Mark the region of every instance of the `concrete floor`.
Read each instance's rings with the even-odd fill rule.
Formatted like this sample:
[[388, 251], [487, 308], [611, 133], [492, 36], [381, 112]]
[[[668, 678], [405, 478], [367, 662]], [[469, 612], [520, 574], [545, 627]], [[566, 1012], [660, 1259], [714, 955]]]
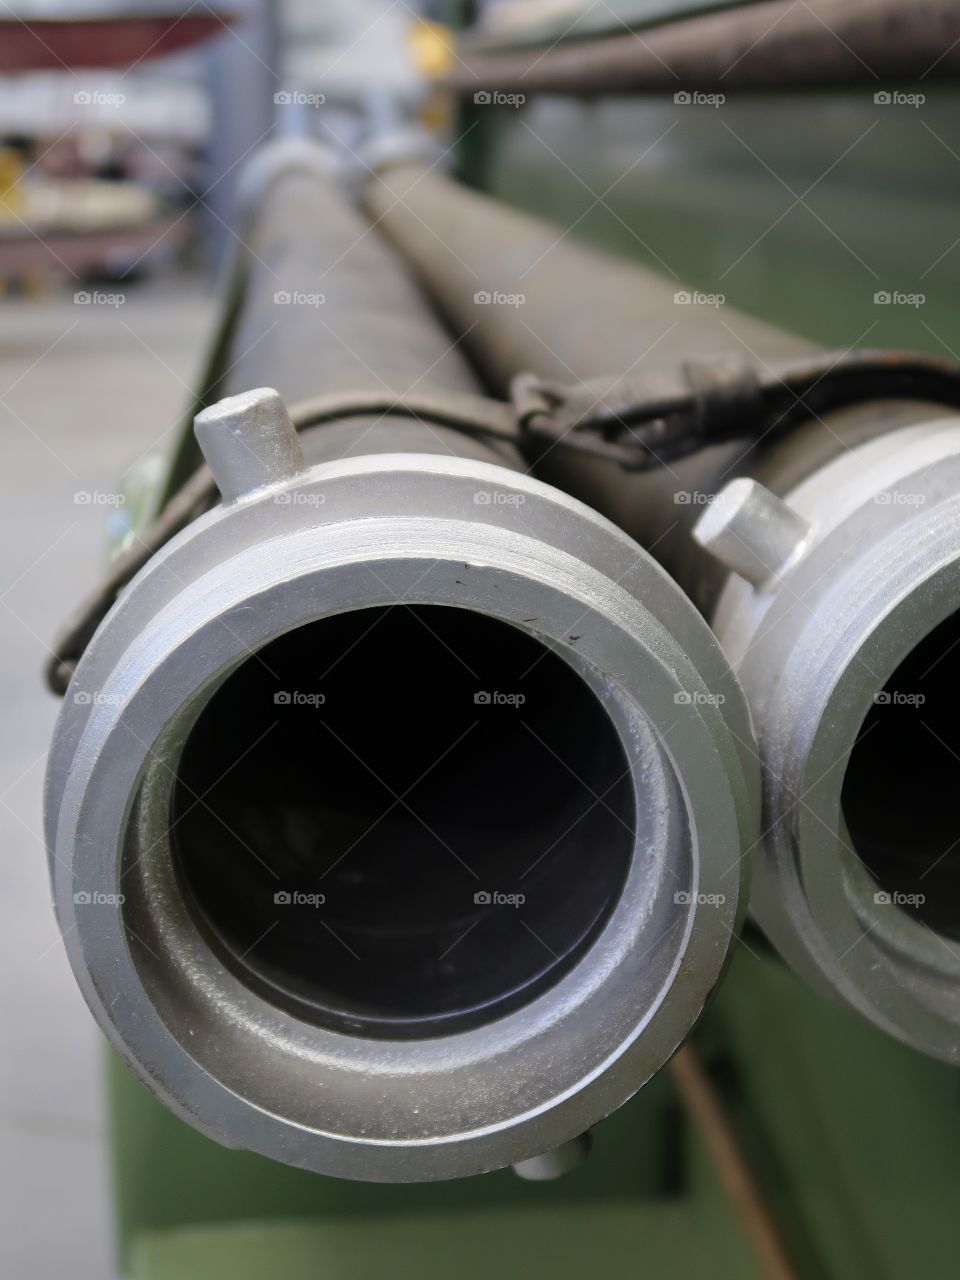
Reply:
[[114, 1274], [111, 1252], [111, 1208], [101, 1075], [102, 1041], [72, 979], [52, 913], [41, 829], [41, 793], [45, 758], [59, 704], [42, 683], [41, 670], [52, 633], [94, 582], [104, 557], [108, 507], [76, 500], [78, 494], [114, 492], [128, 463], [170, 441], [197, 372], [213, 314], [208, 290], [146, 286], [128, 290], [123, 305], [75, 304], [71, 296], [0, 304], [0, 707], [0, 1055], [0, 1275], [11, 1280], [106, 1280]]

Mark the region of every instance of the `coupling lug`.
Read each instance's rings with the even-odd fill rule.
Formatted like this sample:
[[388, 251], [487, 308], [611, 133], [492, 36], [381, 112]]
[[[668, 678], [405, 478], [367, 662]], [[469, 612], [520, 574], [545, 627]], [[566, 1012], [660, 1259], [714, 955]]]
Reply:
[[719, 562], [755, 586], [761, 586], [779, 573], [793, 559], [812, 531], [812, 526], [785, 502], [756, 481], [748, 478], [738, 478], [727, 484], [699, 519], [693, 530], [693, 538]]
[[202, 411], [195, 418], [196, 437], [225, 503], [230, 504], [264, 488], [290, 481], [305, 470], [305, 461], [296, 429], [279, 392], [271, 388], [258, 388], [222, 400]]
[[521, 1178], [528, 1181], [551, 1181], [563, 1176], [584, 1162], [591, 1150], [591, 1136], [589, 1131], [579, 1136], [541, 1154], [519, 1162], [512, 1166], [514, 1173]]

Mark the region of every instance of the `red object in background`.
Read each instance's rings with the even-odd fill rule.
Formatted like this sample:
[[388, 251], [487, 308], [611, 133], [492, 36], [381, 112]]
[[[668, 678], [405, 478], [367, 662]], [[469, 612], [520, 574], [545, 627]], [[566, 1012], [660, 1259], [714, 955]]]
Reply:
[[0, 19], [0, 73], [62, 68], [101, 68], [126, 66], [146, 58], [174, 52], [223, 31], [233, 15], [205, 10], [198, 14], [186, 12], [151, 16], [106, 17], [71, 20], [13, 18], [5, 14]]

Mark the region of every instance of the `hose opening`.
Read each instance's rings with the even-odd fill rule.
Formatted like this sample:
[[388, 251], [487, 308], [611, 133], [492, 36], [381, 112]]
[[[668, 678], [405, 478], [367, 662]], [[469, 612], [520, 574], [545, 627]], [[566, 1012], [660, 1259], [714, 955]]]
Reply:
[[898, 905], [941, 934], [960, 937], [960, 841], [958, 837], [956, 797], [960, 788], [960, 683], [957, 678], [957, 662], [960, 657], [960, 612], [942, 622], [914, 648], [878, 694], [861, 727], [847, 765], [842, 792], [842, 807], [854, 848], [880, 887], [875, 900], [882, 905]]
[[343, 1032], [387, 1038], [423, 1037], [483, 1025], [527, 1003], [567, 974], [597, 938], [621, 893], [633, 851], [635, 822], [632, 779], [617, 731], [596, 694], [565, 660], [524, 631], [488, 616], [453, 607], [405, 605], [354, 611], [310, 623], [277, 639], [244, 662], [217, 690], [189, 735], [181, 756], [173, 804], [172, 839], [177, 872], [192, 912], [222, 961], [262, 995], [299, 1016]]

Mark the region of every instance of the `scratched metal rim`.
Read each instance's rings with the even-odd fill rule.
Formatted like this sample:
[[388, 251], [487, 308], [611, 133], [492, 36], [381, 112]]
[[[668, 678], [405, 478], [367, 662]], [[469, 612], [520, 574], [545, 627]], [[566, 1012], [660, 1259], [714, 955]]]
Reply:
[[[397, 516], [327, 523], [322, 541], [308, 520], [265, 545], [254, 540], [174, 592], [100, 677], [63, 784], [53, 855], [58, 915], [77, 978], [101, 1025], [132, 1069], [176, 1112], [214, 1138], [312, 1169], [355, 1179], [402, 1181], [462, 1176], [517, 1162], [575, 1136], [625, 1101], [669, 1056], [693, 1024], [722, 969], [742, 910], [743, 849], [751, 842], [749, 786], [736, 772], [739, 759], [719, 706], [678, 643], [639, 600], [609, 577], [554, 544], [559, 502], [546, 488], [481, 463], [460, 473], [526, 488], [523, 532], [468, 518]], [[391, 602], [414, 588], [411, 602], [457, 605], [514, 623], [535, 613], [541, 621], [530, 632], [559, 651], [604, 700], [630, 760], [645, 759], [634, 774], [638, 839], [626, 887], [600, 936], [573, 970], [526, 1008], [481, 1028], [425, 1042], [373, 1042], [308, 1026], [243, 987], [210, 950], [177, 897], [162, 837], [168, 809], [163, 784], [193, 717], [237, 661], [279, 633], [328, 613]], [[468, 591], [454, 582], [465, 560], [476, 566]], [[425, 482], [429, 490], [450, 470], [446, 459]], [[600, 546], [608, 535], [605, 522], [589, 513]], [[349, 488], [364, 482], [353, 467], [340, 474]], [[77, 674], [80, 685], [91, 680], [92, 653]], [[299, 489], [332, 481], [321, 468]], [[251, 514], [219, 512], [221, 542], [226, 522]], [[576, 618], [581, 644], [564, 645]]]
[[955, 551], [959, 509], [936, 512], [942, 536], [923, 546], [924, 531], [913, 529], [898, 549], [904, 554], [903, 577], [910, 583], [893, 592], [886, 572], [895, 558], [894, 546], [883, 544], [872, 568], [884, 570], [882, 587], [874, 577], [860, 593], [845, 585], [846, 604], [856, 621], [854, 631], [826, 657], [821, 669], [821, 697], [810, 696], [807, 716], [798, 724], [796, 761], [803, 761], [799, 772], [784, 766], [785, 776], [801, 800], [791, 814], [794, 902], [809, 923], [803, 944], [811, 963], [855, 1009], [893, 1035], [948, 1062], [960, 1059], [960, 1030], [955, 995], [960, 978], [960, 957], [955, 944], [895, 905], [884, 903], [878, 884], [855, 852], [840, 803], [845, 764], [873, 699], [918, 643], [956, 610], [960, 597], [960, 560]]
[[912, 651], [960, 606], [960, 435], [957, 420], [949, 419], [893, 432], [843, 455], [788, 496], [791, 505], [814, 525], [813, 545], [785, 576], [772, 598], [731, 582], [721, 608], [721, 634], [735, 635], [736, 610], [755, 609], [753, 623], [736, 637], [742, 652], [739, 673], [759, 719], [768, 825], [753, 884], [752, 911], [781, 953], [811, 985], [849, 1005], [884, 1031], [930, 1055], [949, 1062], [960, 1060], [960, 957], [956, 943], [882, 897], [881, 887], [855, 850], [843, 813], [842, 791], [846, 765], [872, 701]]

